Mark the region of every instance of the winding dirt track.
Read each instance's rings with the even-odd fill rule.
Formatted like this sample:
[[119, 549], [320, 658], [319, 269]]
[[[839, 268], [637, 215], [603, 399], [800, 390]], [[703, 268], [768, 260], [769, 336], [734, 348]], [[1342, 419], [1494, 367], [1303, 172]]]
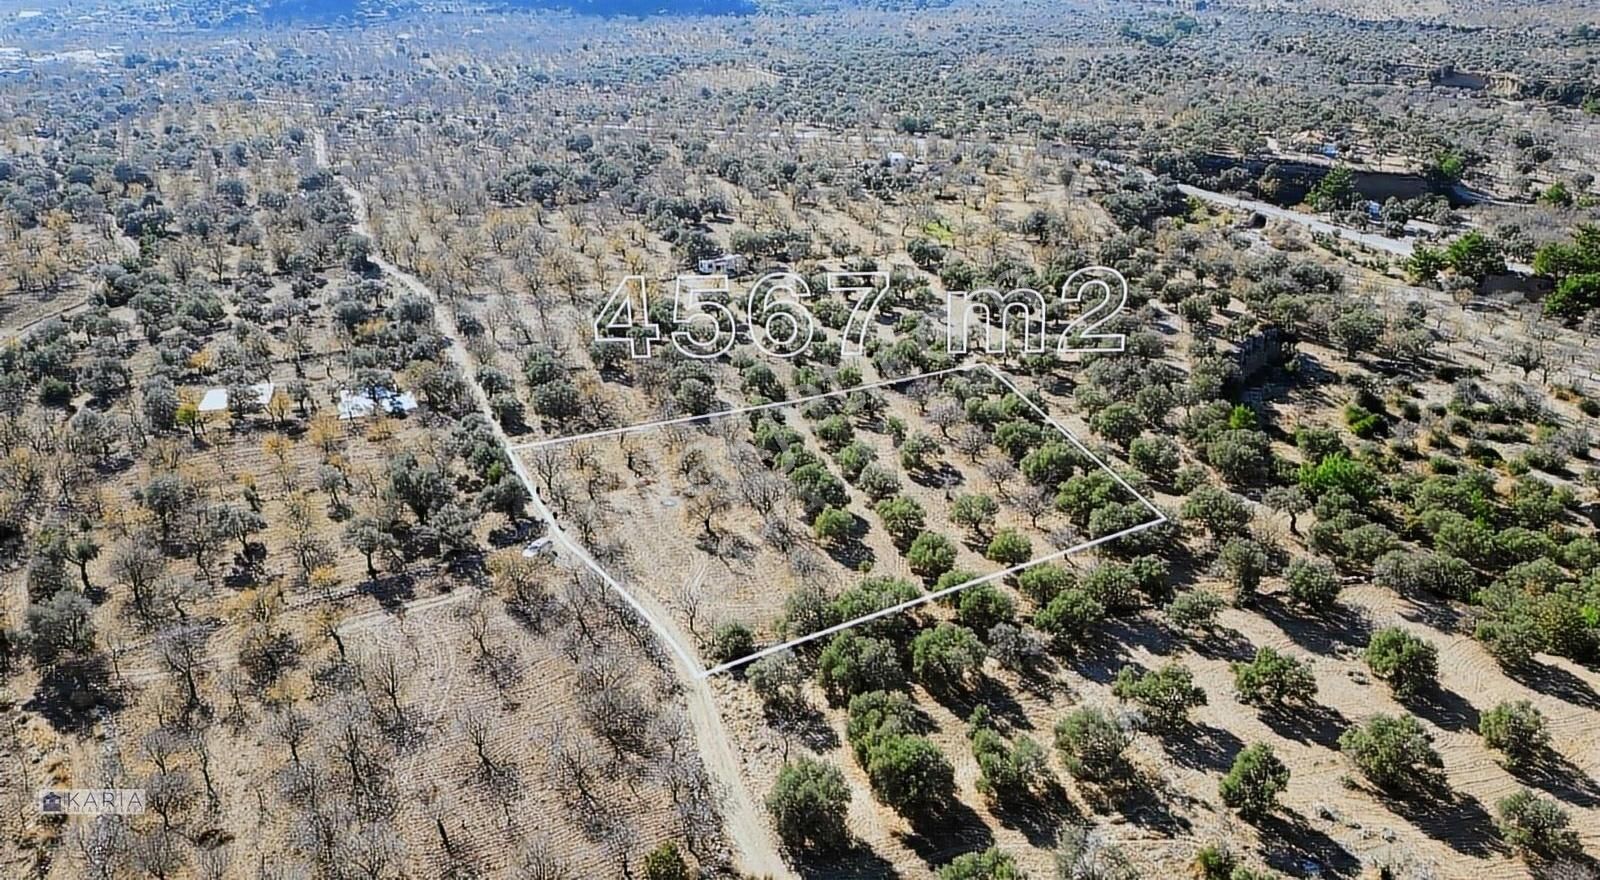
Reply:
[[[490, 408], [488, 398], [475, 379], [476, 371], [450, 311], [444, 308], [434, 291], [415, 276], [374, 253], [369, 259], [386, 275], [435, 305], [438, 325], [452, 343], [447, 350], [473, 394], [474, 400], [529, 494], [535, 514], [547, 524], [549, 536], [566, 556], [598, 572], [668, 644], [686, 695], [688, 714], [695, 729], [700, 755], [723, 793], [723, 822], [743, 871], [757, 877], [790, 878], [794, 876], [783, 860], [761, 813], [743, 782], [740, 765], [725, 729], [708, 681], [678, 646], [691, 644], [666, 611], [649, 597], [639, 598], [619, 586], [578, 542], [565, 533], [540, 495], [537, 487]], [[354, 209], [356, 231], [372, 240], [365, 199], [356, 187], [340, 175], [339, 180]], [[313, 131], [314, 158], [319, 167], [337, 172], [329, 161], [325, 132], [320, 128]]]

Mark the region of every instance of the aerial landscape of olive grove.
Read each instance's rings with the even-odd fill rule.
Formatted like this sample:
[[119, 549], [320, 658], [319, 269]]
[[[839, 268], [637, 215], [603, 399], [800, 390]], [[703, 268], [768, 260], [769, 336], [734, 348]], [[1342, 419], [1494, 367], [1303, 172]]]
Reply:
[[0, 877], [292, 880], [718, 878], [1593, 880], [1600, 872], [1600, 10], [1591, 0], [1211, 0], [1110, 3], [1010, 0], [529, 0], [525, 2], [0, 0]]

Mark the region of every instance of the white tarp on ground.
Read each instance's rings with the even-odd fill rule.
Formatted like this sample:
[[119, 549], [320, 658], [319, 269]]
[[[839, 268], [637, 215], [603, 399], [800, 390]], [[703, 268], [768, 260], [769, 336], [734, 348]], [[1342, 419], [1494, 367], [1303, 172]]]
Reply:
[[227, 408], [228, 394], [226, 388], [213, 388], [207, 390], [198, 404], [198, 412], [203, 413], [221, 412]]
[[376, 397], [363, 393], [340, 390], [337, 407], [339, 418], [343, 420], [369, 417], [374, 414], [380, 402], [390, 415], [401, 415], [417, 408], [416, 398], [410, 393], [377, 392]]
[[[207, 390], [200, 401], [197, 408], [199, 413], [206, 414], [227, 410], [229, 399], [229, 393], [226, 388], [218, 387]], [[263, 382], [249, 386], [255, 395], [257, 404], [264, 407], [270, 402], [275, 390], [274, 384], [270, 382]]]

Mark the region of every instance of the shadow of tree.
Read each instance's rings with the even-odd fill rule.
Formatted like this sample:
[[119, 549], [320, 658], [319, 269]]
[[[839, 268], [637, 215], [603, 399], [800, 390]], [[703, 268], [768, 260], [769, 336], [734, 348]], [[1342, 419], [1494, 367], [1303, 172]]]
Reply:
[[1142, 648], [1154, 656], [1161, 657], [1172, 654], [1181, 643], [1179, 638], [1163, 627], [1136, 619], [1111, 619], [1100, 627], [1102, 636], [1110, 642], [1129, 648]]
[[1032, 730], [1033, 725], [1022, 706], [1002, 683], [988, 676], [982, 676], [969, 690], [944, 692], [930, 691], [933, 698], [961, 719], [967, 719], [978, 704], [986, 706], [995, 720], [1002, 722], [1009, 728], [1020, 730]]
[[1051, 779], [1045, 788], [1026, 798], [1017, 797], [996, 802], [989, 811], [1003, 827], [1018, 831], [1034, 846], [1047, 849], [1054, 846], [1062, 827], [1070, 823], [1075, 824], [1082, 821], [1082, 816], [1072, 803], [1058, 781]]
[[1337, 747], [1337, 740], [1351, 722], [1337, 710], [1320, 704], [1313, 704], [1276, 711], [1264, 711], [1260, 713], [1261, 720], [1280, 735], [1301, 742], [1313, 742], [1331, 749]]
[[1344, 605], [1338, 605], [1321, 614], [1312, 616], [1289, 604], [1278, 594], [1259, 597], [1254, 604], [1255, 610], [1275, 625], [1299, 646], [1312, 653], [1331, 656], [1343, 648], [1365, 648], [1372, 631], [1372, 625], [1365, 615], [1357, 609]]
[[1188, 835], [1192, 829], [1192, 822], [1173, 808], [1179, 805], [1196, 805], [1195, 799], [1169, 788], [1159, 778], [1130, 769], [1115, 787], [1102, 787], [1094, 791], [1094, 800], [1098, 805], [1122, 814], [1131, 824], [1168, 836]]
[[500, 549], [521, 543], [526, 539], [533, 537], [535, 521], [531, 520], [521, 520], [523, 521], [503, 523], [491, 529], [487, 537], [491, 548]]
[[707, 535], [702, 528], [695, 542], [696, 548], [709, 556], [723, 561], [734, 560], [748, 563], [753, 559], [758, 548], [757, 544], [744, 536], [728, 530], [720, 530], [713, 535]]
[[1190, 641], [1197, 654], [1212, 659], [1246, 662], [1254, 658], [1255, 646], [1235, 629], [1219, 628]]
[[383, 609], [392, 613], [409, 601], [415, 598], [416, 577], [411, 572], [401, 572], [365, 581], [357, 589], [358, 594], [373, 597]]
[[995, 844], [993, 834], [979, 814], [966, 804], [952, 799], [931, 815], [908, 817], [913, 829], [908, 833], [898, 835], [901, 841], [931, 867], [941, 866], [956, 856], [967, 852], [982, 851]]
[[1384, 797], [1383, 802], [1392, 811], [1431, 838], [1443, 842], [1459, 853], [1479, 858], [1506, 852], [1507, 848], [1496, 830], [1491, 816], [1475, 798], [1457, 792], [1443, 791], [1432, 797], [1405, 799]]
[[953, 489], [963, 484], [964, 478], [961, 472], [949, 464], [943, 461], [932, 463], [927, 467], [906, 472], [912, 482], [924, 488], [943, 489]]
[[865, 845], [855, 844], [848, 849], [832, 853], [820, 853], [809, 851], [790, 851], [790, 863], [800, 877], [824, 880], [874, 880], [878, 878], [896, 878], [901, 876], [894, 866]]
[[1404, 603], [1401, 615], [1406, 620], [1422, 623], [1446, 633], [1460, 632], [1463, 623], [1467, 618], [1465, 613], [1440, 602], [1418, 602], [1414, 598]]
[[871, 525], [861, 516], [852, 514], [851, 523], [846, 533], [846, 539], [837, 543], [829, 542], [822, 544], [828, 556], [840, 565], [852, 571], [858, 571], [864, 563], [872, 563], [876, 561], [875, 552], [864, 542]]
[[1077, 673], [1099, 684], [1108, 684], [1113, 680], [1120, 669], [1128, 664], [1128, 659], [1119, 646], [1108, 645], [1097, 640], [1081, 646], [1081, 651], [1064, 658], [1068, 665]]
[[1202, 770], [1227, 771], [1232, 765], [1233, 760], [1244, 747], [1243, 740], [1226, 730], [1202, 724], [1192, 724], [1167, 732], [1161, 739], [1162, 744], [1174, 761], [1188, 768]]
[[1407, 701], [1408, 707], [1418, 715], [1443, 729], [1458, 732], [1477, 732], [1480, 712], [1457, 693], [1441, 688], [1435, 688]]
[[1320, 875], [1335, 878], [1352, 878], [1358, 876], [1361, 869], [1361, 862], [1342, 845], [1327, 834], [1313, 827], [1297, 814], [1291, 813], [1284, 815], [1273, 814], [1262, 818], [1256, 825], [1260, 831], [1264, 861], [1273, 869], [1297, 877]]
[[792, 736], [814, 752], [823, 753], [839, 748], [841, 744], [838, 734], [828, 722], [824, 714], [809, 703], [802, 703], [797, 705], [770, 706], [765, 709], [766, 720], [773, 729], [787, 736]]
[[122, 696], [110, 683], [109, 664], [103, 654], [55, 664], [43, 672], [32, 697], [23, 704], [24, 709], [37, 713], [57, 731], [62, 733], [87, 731], [101, 710], [115, 711], [125, 705]]
[[1600, 781], [1590, 776], [1563, 755], [1547, 749], [1537, 756], [1509, 768], [1511, 773], [1526, 784], [1543, 790], [1561, 800], [1578, 807], [1589, 808], [1600, 806]]
[[1600, 710], [1600, 697], [1590, 685], [1571, 673], [1559, 667], [1536, 662], [1531, 662], [1525, 665], [1504, 667], [1505, 672], [1512, 678], [1542, 694], [1593, 710]]

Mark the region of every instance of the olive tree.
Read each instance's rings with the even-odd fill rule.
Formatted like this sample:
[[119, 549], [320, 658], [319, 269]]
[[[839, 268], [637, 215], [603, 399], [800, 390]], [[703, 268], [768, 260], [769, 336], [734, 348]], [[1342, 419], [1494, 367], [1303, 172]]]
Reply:
[[1290, 776], [1289, 769], [1268, 745], [1259, 743], [1245, 748], [1236, 757], [1229, 771], [1219, 783], [1219, 793], [1225, 805], [1237, 811], [1247, 819], [1255, 819], [1267, 815], [1275, 808], [1278, 795], [1286, 789]]
[[1348, 728], [1338, 739], [1339, 748], [1366, 777], [1379, 788], [1399, 794], [1415, 794], [1436, 789], [1443, 780], [1443, 761], [1433, 747], [1431, 738], [1414, 717], [1407, 715], [1398, 717], [1380, 714], [1369, 719], [1363, 724]]
[[1515, 766], [1537, 757], [1548, 747], [1550, 736], [1545, 716], [1528, 700], [1503, 701], [1479, 717], [1479, 732], [1486, 745], [1503, 753], [1509, 765]]
[[831, 764], [807, 758], [800, 758], [783, 766], [766, 800], [766, 807], [773, 820], [777, 833], [786, 845], [796, 848], [833, 849], [843, 846], [848, 838], [845, 822], [850, 796], [850, 792], [841, 772]]
[[1375, 676], [1389, 683], [1397, 697], [1408, 698], [1435, 684], [1438, 671], [1437, 649], [1427, 642], [1396, 626], [1374, 632], [1363, 656]]
[[1093, 707], [1080, 707], [1061, 719], [1055, 727], [1055, 745], [1064, 766], [1074, 777], [1095, 782], [1110, 782], [1126, 769], [1125, 751], [1130, 744], [1129, 736], [1111, 715], [1101, 709]]

